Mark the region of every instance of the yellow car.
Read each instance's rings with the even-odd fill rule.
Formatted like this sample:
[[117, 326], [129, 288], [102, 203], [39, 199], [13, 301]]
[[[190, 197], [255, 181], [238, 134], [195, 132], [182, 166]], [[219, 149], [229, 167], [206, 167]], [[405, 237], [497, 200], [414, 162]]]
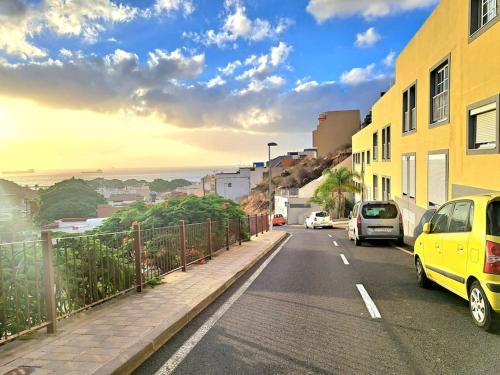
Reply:
[[452, 200], [441, 206], [428, 223], [424, 224], [423, 233], [416, 238], [414, 256], [418, 284], [422, 287], [429, 287], [432, 281], [468, 300], [472, 317], [476, 325], [488, 331], [496, 314], [500, 312], [500, 193], [491, 193]]

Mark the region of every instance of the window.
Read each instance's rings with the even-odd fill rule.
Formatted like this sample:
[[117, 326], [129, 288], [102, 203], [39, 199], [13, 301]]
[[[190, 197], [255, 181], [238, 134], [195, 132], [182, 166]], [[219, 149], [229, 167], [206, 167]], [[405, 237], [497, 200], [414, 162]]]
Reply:
[[458, 232], [470, 232], [472, 227], [473, 207], [471, 201], [456, 202], [453, 210], [449, 227], [449, 232], [455, 233]]
[[498, 13], [498, 0], [470, 0], [470, 35], [474, 34], [488, 24], [497, 17]]
[[431, 124], [448, 121], [449, 117], [449, 57], [447, 59], [430, 72], [431, 85], [430, 83], [431, 90], [430, 94], [431, 100]]
[[325, 212], [317, 212], [315, 216], [318, 217], [326, 217], [329, 215]]
[[408, 133], [414, 131], [416, 128], [416, 83], [408, 89], [403, 93], [403, 133]]
[[442, 205], [447, 201], [448, 191], [448, 157], [447, 153], [434, 153], [428, 155], [428, 203], [429, 207], [434, 207]]
[[378, 177], [377, 175], [373, 175], [373, 200], [377, 200], [378, 198]]
[[390, 178], [388, 177], [382, 177], [382, 200], [390, 200], [391, 198], [391, 187]]
[[371, 162], [370, 154], [370, 150], [367, 150], [366, 152], [366, 156], [367, 164], [369, 165]]
[[415, 155], [402, 155], [402, 190], [403, 196], [415, 199], [416, 180], [416, 176]]
[[383, 129], [382, 130], [382, 160], [390, 160], [391, 158], [391, 131], [390, 126], [388, 126]]
[[378, 158], [378, 134], [376, 131], [373, 135], [373, 159], [375, 162]]
[[361, 161], [362, 171], [364, 171], [365, 163], [365, 152], [362, 152], [361, 155]]
[[499, 140], [500, 122], [498, 112], [499, 97], [497, 96], [468, 107], [468, 153], [484, 153], [499, 152]]
[[362, 206], [362, 214], [363, 218], [370, 219], [395, 219], [398, 215], [398, 211], [397, 207], [393, 204], [389, 203], [368, 203]]
[[453, 207], [453, 204], [447, 204], [440, 209], [436, 213], [432, 218], [431, 223], [431, 233], [443, 233], [448, 231], [449, 221]]
[[487, 223], [486, 234], [494, 236], [500, 236], [500, 201], [495, 201], [488, 204], [487, 210]]

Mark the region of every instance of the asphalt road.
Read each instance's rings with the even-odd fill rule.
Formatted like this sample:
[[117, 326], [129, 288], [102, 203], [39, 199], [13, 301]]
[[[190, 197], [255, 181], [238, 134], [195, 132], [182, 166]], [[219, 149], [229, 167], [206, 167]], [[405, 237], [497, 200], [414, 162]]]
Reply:
[[[498, 325], [494, 333], [485, 333], [474, 326], [469, 315], [467, 302], [437, 286], [427, 290], [417, 288], [411, 256], [385, 243], [355, 247], [347, 238], [345, 230], [306, 230], [299, 228], [285, 227], [293, 236], [253, 283], [217, 322], [176, 368], [175, 374], [494, 374], [500, 373], [500, 329]], [[259, 266], [253, 269], [137, 370], [135, 374], [155, 374], [185, 341], [217, 311]], [[362, 284], [380, 312], [381, 318], [373, 320], [356, 284]], [[349, 264], [345, 264], [340, 254], [344, 255]]]

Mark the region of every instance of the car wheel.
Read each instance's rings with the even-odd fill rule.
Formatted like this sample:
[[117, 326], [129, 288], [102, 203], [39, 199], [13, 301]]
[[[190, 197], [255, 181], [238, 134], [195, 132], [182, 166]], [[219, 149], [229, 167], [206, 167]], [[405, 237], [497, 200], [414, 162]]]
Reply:
[[403, 246], [405, 245], [404, 238], [405, 237], [399, 237], [396, 243], [397, 243], [398, 246]]
[[417, 281], [418, 285], [422, 288], [428, 288], [431, 286], [431, 282], [427, 277], [423, 266], [420, 259], [417, 257], [415, 264], [417, 277]]
[[360, 246], [362, 245], [362, 241], [356, 237], [354, 237], [354, 242], [355, 246]]
[[490, 330], [492, 323], [492, 310], [488, 300], [479, 282], [474, 280], [469, 290], [469, 301], [470, 309], [473, 320], [476, 325], [486, 331]]

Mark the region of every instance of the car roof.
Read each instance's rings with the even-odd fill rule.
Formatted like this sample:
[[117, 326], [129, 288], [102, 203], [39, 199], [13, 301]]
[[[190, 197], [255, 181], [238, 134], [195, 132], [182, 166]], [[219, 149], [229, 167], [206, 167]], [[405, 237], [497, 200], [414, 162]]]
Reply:
[[362, 204], [395, 204], [397, 203], [393, 200], [371, 200], [367, 201], [359, 202]]

